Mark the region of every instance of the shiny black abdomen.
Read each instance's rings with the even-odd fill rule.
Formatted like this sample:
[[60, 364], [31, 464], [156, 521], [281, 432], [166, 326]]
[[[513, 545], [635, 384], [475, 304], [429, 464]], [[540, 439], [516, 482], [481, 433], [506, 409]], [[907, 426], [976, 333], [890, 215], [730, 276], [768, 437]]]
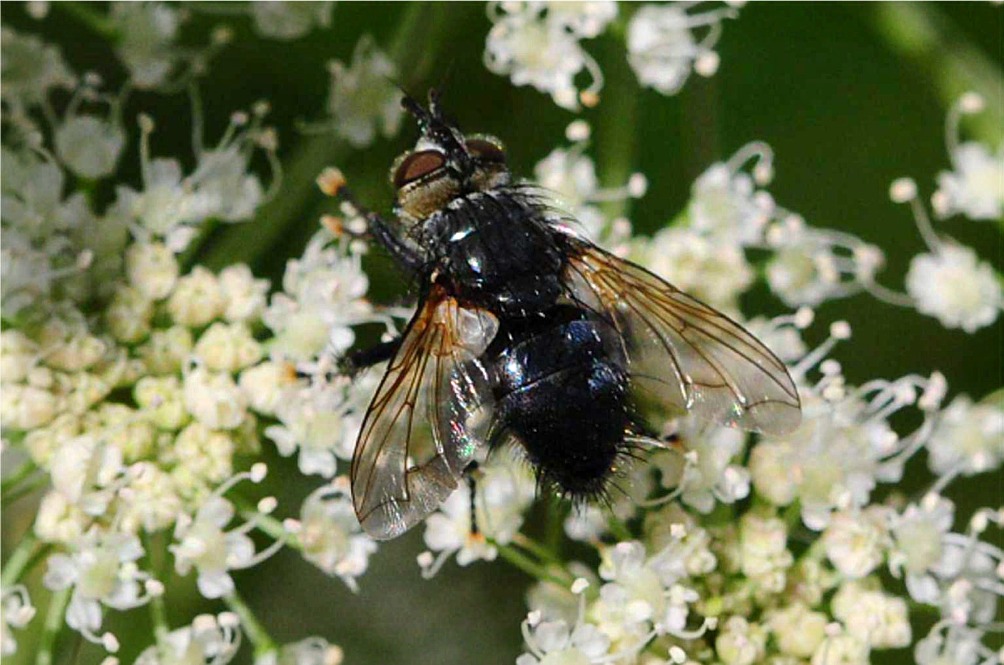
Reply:
[[537, 470], [543, 482], [574, 498], [593, 498], [603, 493], [618, 456], [624, 450], [624, 438], [629, 422], [626, 400], [626, 375], [621, 364], [610, 350], [616, 332], [602, 322], [571, 306], [558, 306], [544, 317], [506, 322], [488, 353], [495, 381], [496, 414], [500, 440], [512, 435], [523, 445], [528, 460]]
[[519, 189], [505, 188], [459, 197], [433, 216], [423, 230], [435, 251], [436, 276], [464, 305], [484, 308], [495, 314], [501, 326], [483, 358], [492, 374], [495, 403], [494, 445], [515, 437], [542, 482], [577, 500], [602, 495], [618, 456], [625, 450], [624, 438], [630, 424], [626, 392], [627, 380], [623, 362], [617, 358], [620, 340], [616, 331], [594, 314], [562, 301], [562, 276], [568, 256], [560, 235], [546, 218], [547, 211]]

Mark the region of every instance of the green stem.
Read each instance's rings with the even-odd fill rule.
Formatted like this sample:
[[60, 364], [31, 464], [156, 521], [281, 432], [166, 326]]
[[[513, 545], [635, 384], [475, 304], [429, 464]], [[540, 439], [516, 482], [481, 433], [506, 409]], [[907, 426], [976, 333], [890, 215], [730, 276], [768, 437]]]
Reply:
[[634, 540], [635, 537], [625, 523], [614, 515], [611, 511], [607, 511], [608, 515], [607, 524], [611, 533], [620, 541], [625, 541]]
[[560, 577], [516, 548], [509, 545], [503, 545], [489, 539], [490, 543], [496, 548], [504, 560], [532, 577], [542, 581], [549, 581], [563, 588], [568, 588], [574, 579], [566, 573], [566, 578]]
[[255, 660], [277, 651], [277, 646], [265, 628], [258, 620], [253, 611], [236, 592], [236, 590], [224, 598], [225, 604], [240, 618], [243, 629], [254, 646]]
[[241, 514], [244, 518], [254, 523], [259, 530], [276, 540], [283, 540], [288, 545], [296, 549], [300, 549], [301, 547], [299, 540], [286, 530], [281, 521], [269, 515], [265, 515], [260, 512], [243, 507], [241, 507]]
[[557, 554], [547, 547], [522, 533], [517, 532], [513, 538], [513, 542], [517, 545], [525, 549], [538, 558], [550, 564], [563, 565], [563, 563]]
[[[164, 596], [160, 594], [152, 597], [149, 604], [149, 609], [154, 631], [155, 640], [158, 650], [162, 649], [170, 630], [168, 621]], [[154, 558], [153, 552], [163, 552], [163, 548], [157, 546], [162, 544], [154, 541], [155, 535], [147, 534], [144, 538], [144, 547], [147, 553], [147, 561], [153, 577], [164, 584], [164, 565], [165, 557]]]
[[11, 490], [0, 497], [0, 505], [5, 507], [44, 486], [49, 482], [49, 478], [45, 473], [16, 488]]
[[89, 7], [90, 3], [76, 2], [61, 2], [55, 4], [64, 10], [91, 30], [103, 38], [113, 42], [118, 40], [118, 35], [112, 23], [107, 17], [92, 12]]
[[[635, 76], [624, 55], [624, 38], [621, 30], [621, 36], [614, 48], [605, 49], [608, 57], [604, 58], [605, 87], [601, 94], [600, 113], [594, 134], [595, 153], [601, 185], [605, 187], [621, 187], [625, 185], [634, 171], [637, 154], [637, 122], [641, 94], [637, 87]], [[632, 200], [626, 198], [604, 203], [603, 208], [609, 220], [629, 215]], [[628, 16], [623, 16], [617, 21], [626, 25]]]
[[10, 556], [0, 575], [0, 585], [5, 589], [17, 583], [34, 558], [38, 548], [37, 536], [30, 530], [21, 540]]
[[17, 468], [14, 472], [0, 480], [0, 496], [5, 498], [12, 492], [18, 489], [18, 484], [22, 482], [38, 469], [37, 465], [31, 460], [27, 460]]
[[984, 111], [967, 118], [967, 125], [978, 140], [996, 146], [1004, 136], [1004, 106], [999, 103], [1004, 78], [999, 64], [968, 43], [963, 35], [937, 7], [921, 3], [905, 3], [883, 2], [870, 6], [873, 26], [892, 49], [929, 75], [946, 109], [952, 106], [963, 93], [971, 90], [980, 93], [988, 102]]
[[51, 665], [53, 661], [53, 649], [59, 632], [62, 627], [65, 610], [70, 598], [72, 586], [52, 594], [47, 611], [42, 634], [39, 641], [38, 650], [35, 661], [36, 665]]
[[[343, 141], [336, 141], [329, 137], [302, 137], [291, 159], [285, 166], [282, 186], [277, 196], [259, 209], [250, 229], [239, 225], [224, 229], [207, 248], [199, 261], [213, 268], [219, 268], [239, 259], [249, 262], [264, 255], [279, 242], [291, 224], [305, 214], [311, 200], [321, 197], [314, 182], [322, 169], [343, 159], [351, 148]], [[408, 4], [387, 54], [401, 72], [408, 72], [402, 83], [409, 88], [422, 79], [438, 54], [450, 41], [443, 34], [463, 19], [463, 3], [417, 3]]]

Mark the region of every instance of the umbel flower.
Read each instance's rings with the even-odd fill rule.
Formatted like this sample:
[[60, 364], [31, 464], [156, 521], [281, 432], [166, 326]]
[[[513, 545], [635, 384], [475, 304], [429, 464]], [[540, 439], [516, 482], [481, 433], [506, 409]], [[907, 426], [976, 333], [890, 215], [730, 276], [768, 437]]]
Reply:
[[[237, 9], [150, 3], [67, 9], [116, 55], [114, 76], [75, 72], [56, 47], [24, 30], [2, 27], [2, 327], [0, 331], [0, 418], [3, 422], [3, 497], [11, 543], [0, 590], [0, 650], [6, 659], [37, 651], [39, 662], [56, 662], [61, 630], [75, 633], [114, 665], [119, 653], [138, 654], [137, 665], [237, 662], [247, 641], [257, 665], [335, 665], [344, 653], [326, 637], [295, 636], [282, 645], [269, 634], [269, 604], [246, 602], [247, 571], [286, 548], [353, 593], [364, 589], [377, 544], [363, 532], [352, 505], [349, 460], [382, 368], [346, 376], [335, 361], [365, 337], [395, 338], [413, 311], [372, 301], [364, 220], [348, 205], [327, 216], [274, 282], [264, 277], [261, 258], [213, 251], [242, 222], [248, 235], [285, 223], [278, 136], [265, 101], [217, 118], [200, 101], [201, 75], [235, 34], [289, 43], [339, 25], [332, 4], [263, 3]], [[443, 566], [514, 565], [531, 577], [519, 665], [568, 663], [865, 664], [899, 649], [923, 665], [996, 663], [1001, 619], [1001, 507], [964, 500], [961, 485], [983, 483], [1004, 464], [1004, 405], [1000, 392], [971, 396], [933, 369], [893, 376], [846, 374], [838, 359], [870, 353], [872, 340], [852, 337], [852, 321], [828, 320], [829, 301], [861, 295], [913, 310], [962, 337], [994, 325], [1004, 302], [996, 267], [939, 225], [1001, 218], [1001, 151], [981, 140], [962, 140], [961, 118], [984, 111], [982, 97], [969, 92], [948, 112], [946, 169], [932, 177], [931, 218], [913, 180], [895, 180], [889, 198], [910, 207], [925, 249], [910, 261], [902, 294], [878, 283], [884, 252], [864, 238], [820, 226], [782, 205], [769, 190], [776, 160], [771, 146], [755, 140], [704, 169], [689, 186], [687, 202], [649, 235], [634, 234], [630, 206], [650, 189], [649, 175], [633, 171], [608, 184], [604, 151], [592, 152], [592, 125], [577, 116], [540, 154], [534, 180], [578, 232], [658, 273], [745, 323], [787, 365], [801, 396], [803, 424], [785, 437], [741, 432], [685, 417], [666, 420], [661, 441], [630, 450], [605, 502], [578, 507], [540, 500], [525, 461], [496, 452], [418, 528], [425, 547], [410, 572], [416, 583], [441, 584]], [[489, 5], [484, 57], [487, 70], [545, 93], [567, 113], [598, 104], [606, 82], [593, 52], [621, 54], [639, 86], [674, 95], [691, 77], [715, 74], [723, 23], [738, 15], [733, 5], [502, 2]], [[324, 108], [302, 112], [355, 150], [396, 134], [403, 119], [395, 79], [404, 66], [362, 35], [347, 58], [313, 72], [330, 84]], [[191, 120], [144, 113], [152, 93], [192, 106]], [[121, 630], [118, 613], [149, 613], [150, 630]], [[236, 30], [193, 19], [193, 12], [240, 22]], [[752, 316], [757, 290], [779, 314]], [[212, 605], [212, 614], [188, 614], [191, 594]], [[169, 146], [176, 130], [192, 139]]]

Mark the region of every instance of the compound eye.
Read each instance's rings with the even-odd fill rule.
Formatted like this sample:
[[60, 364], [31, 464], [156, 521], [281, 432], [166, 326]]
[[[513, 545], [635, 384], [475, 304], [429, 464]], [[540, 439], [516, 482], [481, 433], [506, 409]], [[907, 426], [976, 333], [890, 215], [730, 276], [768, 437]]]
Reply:
[[476, 138], [466, 140], [466, 146], [471, 155], [482, 162], [504, 164], [506, 160], [505, 154], [500, 145], [489, 140]]
[[425, 150], [412, 153], [405, 157], [396, 170], [393, 180], [394, 187], [398, 189], [410, 183], [425, 177], [444, 167], [446, 161], [444, 155], [436, 150]]

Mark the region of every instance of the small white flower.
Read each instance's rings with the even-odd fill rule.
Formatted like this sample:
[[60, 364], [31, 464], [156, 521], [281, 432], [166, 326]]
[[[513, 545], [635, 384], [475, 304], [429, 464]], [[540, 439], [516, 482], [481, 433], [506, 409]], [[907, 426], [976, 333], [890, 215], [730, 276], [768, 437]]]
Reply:
[[153, 302], [141, 292], [133, 287], [123, 285], [116, 289], [112, 300], [105, 312], [105, 318], [109, 331], [119, 342], [134, 343], [142, 340], [150, 333], [154, 311]]
[[72, 503], [61, 493], [53, 490], [47, 493], [42, 499], [35, 521], [34, 530], [42, 541], [67, 544], [73, 542], [82, 536], [93, 518], [85, 514], [76, 504]]
[[970, 248], [949, 243], [942, 243], [935, 252], [917, 255], [912, 260], [906, 278], [906, 290], [915, 301], [918, 312], [937, 318], [946, 328], [961, 328], [968, 334], [995, 322], [1004, 302], [1003, 290], [992, 268], [988, 263], [979, 261], [974, 251]]
[[973, 142], [968, 142], [957, 146], [950, 155], [954, 170], [949, 172], [941, 172], [938, 176], [939, 188], [933, 199], [936, 212], [942, 217], [961, 213], [974, 220], [995, 220], [1004, 216], [1004, 143], [994, 155], [985, 145]]
[[255, 526], [254, 515], [248, 521], [230, 530], [225, 529], [235, 516], [234, 506], [220, 495], [242, 478], [260, 479], [254, 468], [250, 474], [238, 474], [222, 485], [201, 504], [194, 518], [178, 520], [174, 534], [176, 543], [168, 547], [175, 558], [175, 568], [179, 574], [186, 575], [194, 567], [198, 572], [197, 583], [200, 593], [207, 598], [219, 598], [231, 593], [235, 587], [230, 574], [231, 570], [251, 567], [266, 559], [281, 548], [285, 541], [276, 541], [262, 551], [256, 553], [254, 543], [247, 534]]
[[264, 37], [285, 41], [293, 40], [302, 37], [316, 27], [326, 28], [330, 24], [333, 2], [327, 1], [309, 3], [292, 1], [257, 2], [250, 5], [251, 14], [255, 30]]
[[785, 583], [787, 569], [793, 564], [793, 556], [787, 547], [787, 528], [783, 521], [774, 517], [761, 517], [748, 512], [740, 521], [739, 542], [740, 564], [742, 573], [755, 581], [763, 588], [775, 593], [783, 591]]
[[57, 47], [46, 44], [37, 37], [29, 35], [22, 35], [4, 25], [1, 38], [4, 81], [2, 88], [2, 100], [23, 112], [25, 108], [44, 102], [50, 90], [60, 87], [71, 87], [74, 83], [74, 77], [66, 65]]
[[218, 278], [208, 270], [197, 265], [190, 273], [180, 278], [167, 303], [167, 309], [175, 322], [193, 328], [203, 327], [222, 314], [226, 305]]
[[139, 242], [131, 245], [126, 252], [126, 273], [131, 285], [150, 301], [163, 299], [169, 295], [177, 282], [179, 271], [179, 266], [174, 253], [163, 244], [157, 242], [147, 243]]
[[56, 151], [63, 163], [78, 176], [87, 179], [96, 179], [106, 177], [114, 171], [125, 144], [125, 131], [115, 119], [107, 120], [91, 115], [73, 115], [65, 120], [55, 129], [54, 140]]
[[762, 659], [765, 653], [767, 632], [757, 624], [751, 623], [739, 616], [734, 616], [729, 618], [715, 640], [715, 650], [718, 657], [724, 665], [752, 665]]
[[350, 405], [346, 396], [345, 382], [337, 386], [316, 385], [310, 386], [293, 385], [282, 390], [274, 412], [280, 424], [267, 427], [265, 433], [276, 445], [280, 455], [289, 456], [298, 450], [298, 465], [301, 473], [320, 475], [325, 478], [333, 478], [337, 470], [337, 456], [342, 450], [348, 424], [346, 418]]
[[803, 603], [796, 603], [782, 608], [769, 614], [767, 624], [774, 636], [782, 653], [801, 658], [809, 658], [826, 636], [827, 616], [820, 612], [813, 611]]
[[318, 637], [309, 637], [295, 643], [284, 645], [280, 651], [277, 665], [341, 665], [345, 654], [339, 646], [328, 643], [325, 639]]
[[827, 637], [816, 649], [811, 659], [811, 665], [869, 665], [870, 662], [868, 644], [854, 636], [842, 631]]
[[50, 391], [27, 385], [5, 385], [0, 394], [0, 416], [3, 420], [5, 426], [15, 430], [29, 430], [43, 426], [56, 416], [61, 405], [59, 398]]
[[181, 57], [181, 51], [174, 44], [181, 22], [177, 8], [166, 3], [152, 3], [112, 5], [109, 17], [120, 39], [116, 42], [118, 55], [131, 74], [133, 84], [140, 88], [156, 88], [167, 83]]
[[268, 280], [254, 278], [249, 267], [245, 264], [236, 264], [225, 267], [218, 275], [219, 284], [222, 291], [225, 304], [223, 315], [224, 319], [231, 322], [240, 321], [250, 322], [259, 318], [264, 310], [266, 303], [269, 286]]
[[121, 501], [118, 516], [122, 530], [129, 533], [136, 533], [141, 529], [150, 534], [173, 525], [182, 513], [182, 501], [177, 492], [171, 476], [151, 462], [140, 462], [129, 468], [129, 483], [120, 490]]
[[975, 665], [979, 663], [992, 663], [992, 660], [980, 660], [987, 657], [991, 659], [995, 656], [981, 641], [983, 636], [980, 631], [964, 626], [939, 622], [932, 628], [930, 633], [917, 643], [914, 650], [914, 655], [917, 665]]
[[144, 550], [135, 536], [112, 532], [105, 533], [92, 529], [73, 545], [71, 554], [54, 554], [48, 558], [48, 568], [42, 582], [50, 590], [74, 589], [66, 612], [66, 623], [90, 641], [105, 645], [106, 649], [114, 651], [115, 639], [109, 633], [99, 636], [96, 631], [100, 629], [102, 621], [102, 604], [120, 610], [137, 607], [149, 601], [149, 592], [144, 590], [144, 583], [151, 579], [149, 574], [139, 570], [135, 563], [143, 556]]
[[231, 475], [235, 445], [233, 438], [225, 433], [211, 430], [200, 422], [193, 422], [179, 432], [170, 449], [165, 451], [161, 456], [163, 462], [174, 462], [171, 473], [177, 491], [185, 495], [199, 495], [206, 485], [219, 483]]
[[430, 566], [423, 566], [426, 576], [432, 576], [451, 554], [456, 553], [457, 564], [464, 566], [478, 560], [493, 561], [497, 556], [497, 549], [486, 541], [486, 536], [501, 544], [508, 544], [522, 525], [524, 514], [534, 497], [534, 482], [524, 466], [499, 454], [481, 468], [476, 488], [476, 521], [479, 533], [471, 533], [471, 495], [467, 485], [461, 485], [425, 522], [424, 542], [431, 551], [440, 553], [438, 557]]
[[262, 347], [252, 336], [248, 327], [241, 323], [228, 324], [216, 322], [203, 332], [194, 346], [193, 357], [199, 361], [210, 371], [235, 373], [257, 362], [262, 356]]
[[347, 478], [343, 477], [330, 484], [323, 486], [309, 495], [301, 507], [300, 526], [297, 532], [304, 558], [313, 563], [326, 573], [341, 578], [352, 590], [358, 590], [356, 579], [367, 570], [369, 556], [377, 550], [377, 544], [362, 532], [348, 492]]
[[678, 288], [687, 292], [715, 307], [731, 310], [735, 310], [737, 297], [753, 284], [754, 273], [739, 245], [710, 239], [688, 228], [672, 227], [659, 231], [641, 249], [643, 264]]
[[392, 81], [397, 78], [397, 71], [392, 61], [379, 49], [371, 36], [365, 35], [359, 39], [353, 52], [351, 66], [337, 60], [328, 64], [331, 79], [327, 105], [327, 111], [332, 120], [332, 126], [337, 133], [355, 147], [364, 147], [372, 143], [378, 130], [387, 139], [397, 134], [403, 114], [399, 99], [400, 93]]
[[333, 247], [328, 246], [332, 236], [323, 229], [310, 240], [302, 258], [288, 261], [283, 280], [284, 292], [275, 295], [263, 316], [263, 321], [276, 335], [270, 347], [274, 355], [285, 356], [293, 360], [314, 360], [324, 350], [337, 354], [349, 348], [355, 340], [351, 325], [380, 319], [373, 315], [372, 307], [364, 298], [370, 282], [362, 270], [360, 256], [343, 244]]
[[0, 597], [0, 654], [7, 656], [13, 655], [17, 649], [17, 643], [12, 630], [24, 628], [34, 616], [36, 611], [32, 604], [26, 587], [19, 584], [2, 590]]
[[827, 300], [850, 295], [871, 284], [875, 273], [885, 260], [881, 251], [849, 235], [830, 230], [809, 228], [800, 217], [791, 216], [768, 228], [766, 237], [769, 244], [775, 248], [775, 254], [768, 262], [766, 272], [768, 286], [783, 302], [792, 307], [808, 306], [813, 307]]
[[134, 398], [143, 413], [149, 420], [153, 424], [161, 430], [175, 431], [187, 424], [191, 416], [185, 407], [184, 396], [181, 380], [176, 376], [167, 376], [161, 377], [145, 376], [136, 383], [133, 392]]
[[[517, 86], [530, 85], [542, 92], [550, 94], [556, 104], [570, 110], [578, 109], [580, 96], [585, 101], [594, 102], [603, 82], [599, 68], [594, 59], [583, 50], [578, 41], [583, 26], [588, 25], [590, 33], [598, 33], [615, 14], [615, 9], [596, 7], [599, 11], [577, 14], [588, 4], [578, 4], [563, 11], [552, 11], [551, 7], [562, 4], [553, 2], [549, 8], [545, 3], [528, 2], [524, 3], [497, 3], [489, 14], [494, 24], [487, 36], [484, 57], [485, 66], [495, 74], [509, 76], [512, 83]], [[574, 82], [575, 77], [583, 68], [588, 69], [592, 82], [581, 94]]]
[[[153, 375], [179, 375], [190, 357], [194, 344], [193, 336], [190, 330], [182, 325], [174, 325], [169, 328], [153, 330], [147, 340], [139, 349], [139, 353], [148, 372]], [[177, 376], [171, 377], [177, 380]]]
[[83, 435], [72, 439], [63, 444], [53, 456], [50, 469], [53, 487], [69, 501], [80, 506], [85, 513], [95, 516], [103, 515], [119, 485], [118, 480], [123, 471], [122, 450], [93, 435]]
[[907, 575], [923, 575], [940, 561], [943, 553], [943, 543], [945, 536], [951, 529], [954, 516], [954, 506], [952, 502], [940, 496], [931, 494], [927, 496], [918, 504], [909, 504], [904, 512], [891, 518], [890, 530], [895, 545], [889, 556], [890, 567], [894, 572], [905, 571]]
[[[672, 95], [680, 90], [693, 70], [702, 75], [709, 76], [717, 69], [718, 58], [713, 49], [721, 33], [721, 19], [736, 16], [733, 9], [721, 9], [692, 14], [686, 13], [686, 6], [646, 4], [633, 15], [628, 26], [627, 44], [628, 48], [628, 60], [641, 85], [653, 88], [666, 95]], [[699, 40], [695, 37], [694, 29], [708, 27], [706, 35]]]
[[564, 620], [552, 621], [540, 621], [532, 612], [529, 618], [524, 621], [524, 633], [530, 653], [525, 653], [517, 658], [516, 665], [589, 665], [593, 663], [605, 662], [604, 656], [608, 654], [611, 640], [593, 625], [584, 622], [580, 619], [571, 628]]
[[[691, 198], [688, 210], [690, 223], [694, 229], [715, 239], [744, 246], [761, 243], [766, 225], [776, 214], [776, 206], [771, 196], [766, 192], [757, 190], [756, 185], [765, 182], [770, 174], [772, 153], [767, 145], [759, 142], [746, 145], [726, 162], [713, 164], [695, 180], [691, 190]], [[749, 158], [755, 158], [754, 174], [763, 176], [755, 182], [753, 177], [739, 169]]]
[[247, 399], [229, 374], [211, 371], [198, 366], [185, 376], [183, 389], [185, 405], [188, 410], [196, 419], [209, 428], [229, 430], [238, 427], [243, 421], [247, 412]]
[[871, 573], [883, 560], [888, 543], [887, 516], [885, 509], [878, 506], [870, 506], [866, 510], [849, 512], [843, 511], [833, 514], [829, 525], [823, 533], [822, 540], [827, 556], [837, 569], [848, 579], [859, 579]]
[[689, 418], [684, 421], [681, 434], [687, 453], [682, 455], [677, 451], [659, 452], [653, 458], [653, 463], [661, 470], [663, 487], [676, 487], [681, 493], [681, 501], [702, 513], [710, 513], [716, 502], [733, 503], [745, 497], [749, 491], [749, 474], [745, 468], [730, 463], [745, 447], [746, 435], [739, 430], [721, 427], [704, 428], [696, 419]]
[[226, 665], [237, 655], [241, 641], [241, 632], [238, 618], [226, 612], [216, 616], [205, 614], [196, 616], [192, 624], [168, 633], [163, 642], [145, 649], [136, 660], [136, 665], [175, 665], [210, 662], [214, 665]]
[[834, 616], [843, 622], [848, 633], [874, 649], [902, 648], [910, 644], [912, 634], [908, 617], [906, 603], [903, 599], [885, 594], [881, 591], [870, 589], [859, 583], [852, 582], [843, 585], [833, 598], [832, 605]]
[[932, 472], [940, 476], [959, 473], [969, 476], [994, 470], [1004, 461], [1004, 408], [991, 402], [974, 404], [968, 396], [960, 395], [942, 412], [935, 429], [928, 442], [928, 463]]
[[238, 384], [246, 396], [251, 409], [265, 415], [274, 415], [284, 396], [288, 396], [287, 389], [293, 386], [296, 382], [295, 370], [291, 364], [267, 360], [241, 372]]

